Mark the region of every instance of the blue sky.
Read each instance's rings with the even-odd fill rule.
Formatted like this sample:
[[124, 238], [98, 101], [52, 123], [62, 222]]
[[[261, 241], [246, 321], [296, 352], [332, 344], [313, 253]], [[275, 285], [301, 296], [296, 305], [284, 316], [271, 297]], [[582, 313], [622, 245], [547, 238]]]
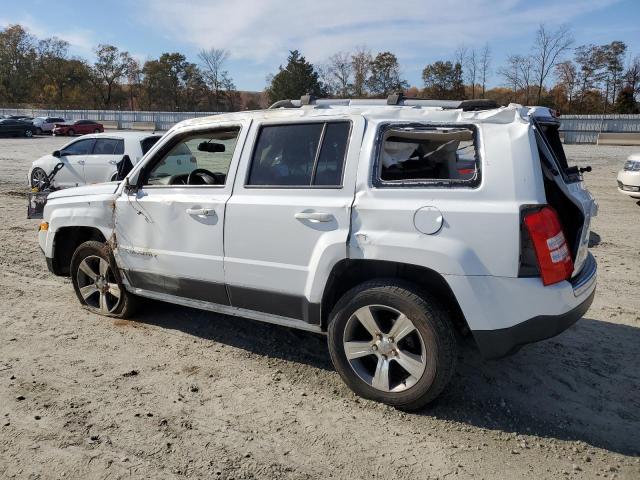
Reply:
[[276, 72], [279, 65], [285, 62], [288, 50], [297, 48], [313, 63], [322, 63], [331, 54], [365, 44], [373, 51], [390, 50], [399, 57], [403, 76], [413, 85], [421, 86], [421, 72], [424, 65], [439, 59], [451, 59], [459, 45], [481, 48], [487, 41], [493, 51], [491, 85], [501, 83], [495, 71], [509, 54], [528, 53], [538, 24], [544, 22], [552, 28], [564, 23], [571, 25], [576, 45], [624, 40], [629, 47], [628, 58], [640, 54], [640, 0], [406, 0], [399, 2], [372, 0], [288, 0], [128, 0], [102, 0], [95, 2], [63, 0], [5, 0], [0, 11], [0, 26], [19, 22], [39, 37], [58, 36], [70, 42], [72, 53], [91, 60], [93, 48], [99, 43], [110, 43], [128, 51], [141, 61], [156, 57], [165, 51], [179, 51], [196, 63], [199, 49], [211, 47], [226, 48], [232, 53], [227, 67], [238, 88], [244, 90], [263, 90], [267, 74]]

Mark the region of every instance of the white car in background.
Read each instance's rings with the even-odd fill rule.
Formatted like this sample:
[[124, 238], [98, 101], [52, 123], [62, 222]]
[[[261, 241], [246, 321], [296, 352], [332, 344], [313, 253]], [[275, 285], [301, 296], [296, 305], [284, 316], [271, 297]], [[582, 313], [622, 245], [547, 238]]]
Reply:
[[623, 169], [619, 171], [617, 178], [618, 187], [618, 191], [631, 197], [636, 199], [640, 199], [640, 152], [629, 156], [624, 165]]
[[[154, 144], [160, 139], [161, 135], [144, 132], [111, 132], [105, 133], [85, 135], [68, 143], [61, 148], [34, 161], [28, 175], [29, 184], [33, 188], [41, 188], [46, 185], [46, 180], [57, 164], [62, 163], [63, 167], [59, 170], [51, 182], [51, 186], [55, 189], [74, 187], [89, 184], [113, 181], [117, 180], [118, 165], [127, 155], [133, 167]], [[196, 160], [188, 150], [179, 155], [172, 157], [173, 163], [165, 167], [168, 176], [191, 171]]]
[[56, 124], [67, 122], [64, 118], [58, 117], [35, 117], [32, 121], [32, 123], [36, 129], [36, 134], [40, 135], [45, 133], [50, 135]]

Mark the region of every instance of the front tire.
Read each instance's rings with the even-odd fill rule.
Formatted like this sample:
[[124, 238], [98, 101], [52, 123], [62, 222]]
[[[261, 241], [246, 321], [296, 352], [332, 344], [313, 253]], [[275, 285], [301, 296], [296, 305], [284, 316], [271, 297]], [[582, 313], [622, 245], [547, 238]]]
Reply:
[[71, 277], [75, 292], [80, 303], [93, 312], [110, 317], [127, 318], [131, 316], [135, 308], [136, 297], [127, 291], [123, 285], [113, 257], [108, 251], [106, 244], [96, 241], [88, 241], [81, 244], [74, 253], [71, 262]]
[[408, 411], [420, 409], [438, 397], [450, 380], [455, 370], [456, 360], [456, 342], [453, 330], [446, 311], [433, 299], [410, 284], [389, 280], [364, 283], [347, 292], [339, 301], [332, 312], [328, 332], [329, 351], [335, 368], [349, 387], [360, 396]]
[[29, 129], [26, 129], [24, 133], [24, 136], [28, 138], [31, 138], [33, 135], [33, 131]]
[[33, 188], [37, 188], [40, 192], [48, 183], [48, 177], [46, 173], [43, 169], [39, 167], [34, 167], [31, 173], [30, 182], [30, 186]]

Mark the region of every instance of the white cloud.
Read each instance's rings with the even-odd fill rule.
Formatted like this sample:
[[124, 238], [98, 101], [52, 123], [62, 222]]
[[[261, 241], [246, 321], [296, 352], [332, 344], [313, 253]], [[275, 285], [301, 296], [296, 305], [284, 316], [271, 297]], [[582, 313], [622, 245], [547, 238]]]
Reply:
[[234, 57], [261, 63], [284, 60], [289, 49], [297, 48], [313, 62], [323, 61], [326, 57], [340, 50], [351, 50], [356, 46], [365, 44], [374, 50], [391, 50], [405, 60], [453, 50], [459, 44], [479, 45], [489, 42], [516, 38], [520, 35], [529, 37], [539, 23], [559, 24], [570, 21], [578, 15], [605, 7], [618, 0], [540, 0], [533, 2], [522, 0], [406, 0], [398, 4], [376, 0], [325, 0], [321, 1], [249, 0], [148, 0], [140, 10], [146, 25], [157, 25], [167, 38], [189, 43], [198, 48], [216, 47], [229, 49]]
[[20, 24], [30, 33], [40, 39], [42, 39], [55, 36], [69, 43], [71, 53], [85, 58], [93, 58], [93, 49], [98, 42], [95, 39], [93, 32], [85, 29], [67, 28], [60, 30], [52, 29], [48, 26], [36, 20], [30, 15], [24, 15], [23, 17], [9, 20], [10, 19], [0, 18], [0, 29], [10, 24]]

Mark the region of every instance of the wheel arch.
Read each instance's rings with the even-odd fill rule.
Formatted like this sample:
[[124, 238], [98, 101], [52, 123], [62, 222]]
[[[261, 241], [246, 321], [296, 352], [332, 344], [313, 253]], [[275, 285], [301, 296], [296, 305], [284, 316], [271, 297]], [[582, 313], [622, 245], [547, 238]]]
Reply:
[[326, 331], [330, 320], [329, 316], [338, 300], [348, 291], [359, 284], [376, 279], [388, 278], [410, 283], [418, 289], [435, 297], [447, 311], [456, 330], [463, 335], [467, 335], [470, 331], [465, 317], [452, 289], [442, 275], [435, 271], [426, 267], [391, 261], [356, 259], [343, 259], [334, 266], [328, 278], [323, 294], [321, 304], [321, 328]]
[[97, 227], [81, 226], [69, 226], [59, 228], [56, 232], [53, 243], [52, 269], [53, 273], [59, 276], [69, 276], [72, 256], [79, 245], [87, 241], [93, 240], [103, 242], [107, 242], [104, 235]]

